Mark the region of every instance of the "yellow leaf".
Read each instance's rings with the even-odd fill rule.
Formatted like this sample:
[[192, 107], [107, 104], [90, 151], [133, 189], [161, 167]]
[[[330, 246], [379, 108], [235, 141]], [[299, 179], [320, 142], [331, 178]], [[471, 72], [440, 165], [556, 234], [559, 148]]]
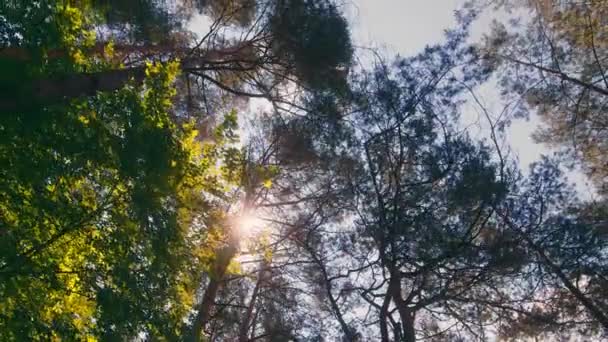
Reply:
[[270, 189], [272, 186], [272, 180], [270, 179], [268, 179], [263, 182], [263, 186], [268, 189]]
[[74, 61], [74, 63], [80, 65], [84, 65], [86, 64], [86, 60], [84, 55], [80, 50], [76, 50], [72, 52], [72, 57]]
[[264, 260], [267, 262], [271, 262], [272, 260], [273, 253], [271, 249], [269, 248], [265, 248], [263, 255]]
[[113, 41], [109, 41], [104, 47], [104, 55], [108, 58], [112, 58], [114, 55], [114, 43]]
[[241, 266], [239, 262], [237, 260], [233, 259], [231, 259], [229, 264], [226, 270], [226, 273], [229, 274], [234, 275], [238, 275], [242, 274]]

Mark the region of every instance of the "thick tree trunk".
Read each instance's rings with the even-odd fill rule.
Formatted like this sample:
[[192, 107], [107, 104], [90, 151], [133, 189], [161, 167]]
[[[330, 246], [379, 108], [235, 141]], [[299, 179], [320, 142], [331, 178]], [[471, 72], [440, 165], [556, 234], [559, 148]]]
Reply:
[[[122, 88], [130, 79], [137, 84], [143, 83], [145, 75], [145, 67], [134, 67], [134, 68], [110, 70], [102, 72], [92, 73], [77, 73], [51, 78], [33, 80], [28, 83], [17, 81], [13, 81], [12, 87], [15, 88], [14, 91], [0, 93], [0, 112], [14, 111], [22, 109], [26, 110], [38, 105], [48, 105], [63, 102], [61, 101], [87, 96], [92, 96], [99, 92], [104, 92], [117, 90]], [[11, 87], [10, 80], [8, 84], [4, 84], [3, 87]]]
[[193, 342], [200, 342], [203, 330], [210, 318], [211, 310], [221, 284], [222, 279], [211, 279], [211, 280], [204, 294], [200, 304], [198, 308], [198, 313], [195, 319], [192, 330]]
[[[393, 294], [395, 290], [397, 278], [391, 276], [389, 282], [386, 293], [384, 297], [383, 303], [380, 309], [379, 318], [381, 337], [381, 342], [390, 342], [388, 331], [388, 327], [387, 323], [388, 317], [388, 309], [393, 298]], [[399, 332], [395, 332], [396, 335], [399, 335]]]
[[34, 96], [40, 100], [55, 99], [74, 98], [82, 96], [91, 96], [99, 92], [113, 91], [122, 88], [129, 80], [133, 80], [136, 84], [140, 84], [143, 80], [145, 76], [145, 67], [135, 67], [135, 68], [111, 70], [97, 73], [85, 73], [69, 75], [63, 78], [49, 79], [43, 79], [34, 82], [32, 91]]
[[387, 294], [385, 297], [384, 303], [387, 305], [383, 305], [381, 308], [379, 316], [379, 321], [381, 337], [381, 341], [384, 342], [390, 342], [389, 337], [387, 324], [388, 314], [388, 305], [390, 302], [390, 296]]
[[402, 328], [402, 342], [415, 342], [416, 338], [415, 330], [414, 326], [415, 318], [415, 313], [408, 307], [406, 302], [403, 300], [401, 292], [401, 280], [396, 271], [394, 276], [395, 278], [394, 285], [391, 292], [392, 299], [395, 304], [400, 316]]
[[[164, 44], [150, 45], [118, 44], [112, 44], [112, 56], [105, 57], [112, 57], [113, 60], [120, 61], [130, 57], [163, 56], [170, 56], [176, 58], [184, 58], [191, 50], [191, 48], [180, 46], [174, 42], [168, 42]], [[28, 49], [17, 46], [11, 47], [6, 47], [0, 50], [0, 58], [8, 59], [25, 62], [32, 61], [32, 54]], [[84, 49], [83, 53], [90, 57], [100, 57], [105, 55], [108, 48], [108, 42], [99, 42], [91, 47]], [[50, 49], [45, 52], [45, 58], [52, 60], [69, 56], [69, 51], [65, 49]], [[216, 58], [221, 54], [225, 55], [234, 53], [237, 47], [228, 47], [230, 48], [209, 51], [209, 54]]]
[[355, 337], [353, 332], [344, 319], [340, 309], [335, 298], [331, 292], [331, 286], [332, 285], [328, 284], [326, 289], [332, 310], [342, 329], [345, 336], [348, 341], [354, 341]]
[[[8, 111], [30, 106], [34, 103], [43, 104], [49, 104], [80, 97], [94, 95], [98, 92], [114, 91], [122, 88], [130, 79], [136, 84], [141, 84], [145, 76], [145, 66], [141, 65], [135, 67], [110, 70], [93, 73], [76, 73], [54, 77], [35, 79], [28, 82], [23, 80], [15, 80], [19, 84], [5, 85], [10, 88], [17, 87], [21, 90], [17, 97], [13, 94], [6, 95], [0, 94], [0, 110]], [[134, 54], [155, 55], [172, 55], [178, 57], [183, 57], [181, 61], [182, 71], [195, 70], [202, 72], [207, 69], [220, 70], [225, 69], [234, 70], [234, 62], [243, 68], [250, 67], [258, 63], [249, 42], [244, 42], [234, 46], [208, 51], [192, 56], [188, 56], [186, 51], [177, 51], [171, 47], [120, 46], [120, 53], [126, 55]], [[18, 47], [11, 47], [0, 50], [0, 58], [22, 61], [26, 61], [31, 57], [26, 49]], [[89, 52], [94, 55], [103, 53], [103, 45], [98, 44]], [[64, 52], [54, 51], [49, 54], [55, 57], [59, 56]]]
[[204, 329], [211, 317], [211, 311], [213, 308], [217, 294], [223, 283], [228, 266], [235, 255], [237, 251], [237, 242], [230, 242], [229, 245], [217, 252], [217, 257], [214, 264], [209, 285], [205, 291], [202, 299], [197, 308], [197, 315], [193, 323], [192, 332], [192, 342], [201, 342], [202, 333]]

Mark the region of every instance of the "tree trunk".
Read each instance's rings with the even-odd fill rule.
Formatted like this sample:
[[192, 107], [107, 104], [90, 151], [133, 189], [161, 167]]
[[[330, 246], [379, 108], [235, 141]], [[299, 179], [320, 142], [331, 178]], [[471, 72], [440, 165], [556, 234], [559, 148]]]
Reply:
[[[39, 104], [49, 104], [80, 97], [94, 95], [98, 92], [114, 91], [122, 88], [129, 80], [133, 80], [135, 84], [141, 84], [145, 77], [145, 66], [141, 65], [135, 67], [110, 70], [92, 73], [76, 73], [27, 81], [23, 79], [14, 80], [12, 84], [5, 85], [4, 87], [21, 89], [16, 99], [14, 94], [0, 94], [0, 110], [8, 111], [31, 106], [33, 102]], [[234, 70], [234, 63], [238, 64], [242, 68], [251, 67], [259, 62], [256, 58], [250, 42], [243, 42], [234, 46], [204, 52], [198, 55], [187, 56], [185, 50], [178, 53], [172, 47], [155, 47], [121, 46], [121, 52], [127, 55], [135, 53], [145, 53], [153, 55], [170, 54], [183, 57], [181, 61], [182, 71], [204, 70]], [[30, 56], [25, 49], [18, 47], [4, 48], [0, 53], [0, 57], [16, 60], [27, 61]], [[97, 45], [91, 49], [91, 54], [99, 54], [103, 46]], [[50, 54], [56, 57], [60, 55], [60, 50]]]
[[[388, 316], [388, 308], [390, 304], [391, 298], [389, 293], [387, 292], [384, 299], [383, 304], [381, 307], [379, 315], [379, 321], [381, 337], [381, 341], [384, 342], [390, 342], [388, 332], [387, 322]], [[391, 286], [390, 282], [389, 281], [389, 290]]]
[[345, 336], [348, 341], [353, 341], [355, 337], [353, 332], [344, 319], [340, 309], [335, 298], [334, 297], [331, 292], [331, 284], [327, 283], [327, 288], [326, 288], [332, 309], [342, 329]]
[[7, 112], [7, 111], [26, 110], [39, 105], [48, 105], [62, 102], [62, 101], [85, 96], [92, 96], [99, 92], [113, 91], [122, 88], [129, 80], [133, 80], [137, 84], [143, 83], [145, 75], [145, 66], [131, 68], [111, 70], [93, 73], [79, 73], [66, 75], [59, 77], [33, 80], [29, 82], [21, 80], [8, 80], [8, 83], [2, 84], [3, 88], [12, 87], [14, 91], [6, 92], [0, 92], [0, 111]]
[[122, 88], [129, 80], [133, 80], [137, 84], [142, 83], [145, 76], [145, 66], [126, 69], [120, 69], [94, 73], [88, 73], [74, 74], [61, 78], [39, 80], [34, 82], [33, 91], [33, 95], [37, 98], [42, 100], [72, 98], [83, 96], [91, 96], [99, 92], [113, 91]]
[[[174, 42], [168, 42], [164, 44], [152, 45], [112, 44], [112, 59], [119, 61], [126, 59], [127, 57], [168, 56], [175, 58], [185, 58], [193, 49], [181, 46]], [[30, 50], [26, 48], [18, 46], [12, 46], [0, 49], [0, 59], [7, 59], [24, 62], [30, 62], [33, 57]], [[245, 50], [250, 46], [249, 42], [242, 42], [242, 43], [226, 48], [206, 51], [203, 55], [207, 58], [215, 60], [229, 56], [233, 56]], [[94, 46], [84, 49], [83, 53], [90, 57], [97, 56], [104, 56], [108, 47], [108, 42], [97, 42]], [[65, 49], [51, 49], [45, 52], [45, 58], [50, 60], [69, 56], [69, 51]]]
[[[389, 282], [383, 303], [380, 310], [380, 326], [381, 336], [382, 342], [389, 342], [388, 328], [387, 324], [388, 316], [388, 309], [392, 300], [393, 302], [395, 298], [395, 292], [400, 290], [400, 279], [393, 274], [396, 274], [392, 271]], [[400, 341], [400, 331], [397, 329], [395, 332], [395, 338]]]
[[198, 312], [193, 323], [192, 332], [192, 342], [200, 342], [202, 337], [202, 332], [209, 321], [211, 317], [211, 311], [214, 305], [217, 294], [222, 285], [228, 266], [235, 255], [237, 251], [237, 243], [232, 241], [228, 245], [217, 252], [217, 256], [213, 268], [210, 282], [197, 309]]
[[243, 320], [240, 325], [239, 330], [239, 335], [238, 342], [245, 342], [249, 341], [249, 331], [253, 315], [253, 310], [261, 287], [266, 278], [266, 274], [268, 271], [268, 261], [263, 261], [259, 274], [258, 279], [253, 290], [253, 292]]
[[403, 300], [401, 292], [401, 280], [396, 271], [394, 277], [395, 277], [394, 286], [392, 289], [391, 294], [393, 300], [399, 313], [401, 320], [401, 324], [403, 332], [402, 337], [402, 342], [415, 342], [416, 338], [415, 330], [414, 326], [415, 318], [415, 313], [408, 307], [406, 302]]

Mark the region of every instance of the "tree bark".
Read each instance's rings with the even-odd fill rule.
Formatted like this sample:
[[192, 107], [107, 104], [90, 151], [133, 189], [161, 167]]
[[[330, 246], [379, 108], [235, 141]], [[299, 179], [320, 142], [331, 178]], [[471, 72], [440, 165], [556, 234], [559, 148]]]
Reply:
[[331, 292], [332, 288], [330, 283], [326, 281], [326, 291], [328, 294], [329, 301], [335, 316], [339, 323], [347, 340], [352, 342], [355, 338], [355, 335], [344, 319], [340, 309], [335, 298], [334, 297]]
[[[0, 110], [7, 111], [16, 110], [25, 106], [31, 106], [33, 102], [39, 104], [49, 104], [80, 97], [94, 95], [98, 92], [114, 91], [122, 88], [130, 79], [136, 84], [141, 84], [145, 77], [145, 66], [140, 65], [134, 67], [110, 70], [92, 73], [76, 73], [46, 78], [35, 79], [30, 81], [18, 80], [14, 86], [21, 90], [17, 98], [12, 94], [0, 94]], [[183, 72], [198, 70], [235, 70], [234, 63], [243, 69], [250, 68], [260, 62], [255, 58], [250, 42], [243, 42], [234, 46], [221, 49], [206, 51], [198, 55], [187, 56], [185, 50], [178, 53], [172, 47], [157, 47], [121, 46], [121, 53], [128, 55], [133, 53], [162, 54], [172, 54], [177, 57], [182, 57], [181, 66]], [[27, 61], [29, 57], [29, 53], [26, 49], [18, 47], [11, 47], [0, 50], [0, 57], [16, 60]], [[98, 44], [89, 52], [93, 55], [103, 53], [103, 45]], [[56, 58], [64, 52], [55, 51], [50, 54]], [[14, 88], [10, 84], [8, 88]]]
[[[175, 58], [185, 58], [192, 49], [188, 47], [179, 46], [178, 44], [169, 42], [165, 44], [151, 45], [117, 44], [112, 45], [112, 49], [113, 59], [122, 60], [130, 56], [161, 56], [159, 55], [171, 56]], [[33, 58], [30, 50], [26, 48], [18, 46], [11, 46], [0, 49], [0, 58], [9, 59], [24, 62], [30, 62]], [[249, 42], [242, 42], [242, 43], [226, 48], [206, 51], [203, 55], [209, 59], [218, 59], [236, 55], [250, 47]], [[94, 46], [84, 49], [83, 53], [90, 57], [97, 56], [104, 56], [109, 42], [97, 42]], [[57, 49], [51, 49], [45, 52], [45, 57], [50, 60], [69, 56], [69, 50], [59, 48]]]
[[132, 68], [111, 70], [93, 73], [78, 73], [49, 78], [32, 80], [28, 83], [21, 83], [12, 85], [19, 90], [12, 94], [0, 93], [0, 110], [4, 112], [30, 108], [37, 105], [48, 105], [63, 102], [61, 101], [87, 96], [92, 96], [99, 92], [106, 92], [121, 89], [129, 80], [133, 80], [137, 84], [141, 84], [145, 77], [145, 67], [141, 66]]
[[381, 342], [390, 342], [389, 338], [387, 322], [388, 316], [388, 308], [390, 304], [391, 299], [390, 292], [392, 280], [390, 280], [387, 291], [385, 295], [383, 303], [380, 309], [379, 317], [379, 321], [381, 337]]
[[200, 342], [202, 337], [202, 332], [209, 321], [211, 317], [211, 311], [213, 308], [217, 294], [223, 283], [228, 266], [235, 255], [237, 251], [237, 243], [232, 241], [228, 245], [217, 252], [217, 256], [212, 270], [211, 279], [200, 303], [197, 308], [198, 313], [193, 323], [192, 332], [192, 342]]
[[240, 325], [239, 330], [239, 335], [238, 342], [245, 342], [249, 341], [249, 331], [251, 323], [253, 316], [253, 312], [258, 295], [261, 287], [266, 278], [266, 274], [268, 271], [268, 261], [263, 261], [261, 268], [259, 272], [258, 279], [253, 290], [253, 292], [243, 320]]
[[400, 316], [402, 329], [403, 330], [402, 337], [402, 342], [415, 342], [416, 338], [415, 330], [414, 326], [415, 318], [415, 314], [407, 305], [407, 304], [402, 297], [401, 290], [401, 280], [399, 276], [399, 272], [395, 270], [393, 277], [395, 277], [394, 284], [393, 288], [391, 290], [391, 294], [393, 301], [395, 304]]
[[388, 303], [390, 303], [390, 297], [387, 293], [384, 303], [387, 303], [387, 306], [383, 305], [380, 312], [379, 323], [380, 327], [381, 339], [382, 342], [390, 342], [388, 333], [387, 320], [387, 315]]
[[40, 100], [74, 98], [82, 96], [91, 96], [99, 92], [113, 91], [122, 88], [129, 80], [133, 80], [137, 84], [142, 83], [145, 76], [145, 67], [141, 66], [127, 69], [120, 69], [94, 73], [89, 73], [73, 74], [62, 78], [48, 79], [42, 79], [34, 82], [33, 87], [33, 95]]

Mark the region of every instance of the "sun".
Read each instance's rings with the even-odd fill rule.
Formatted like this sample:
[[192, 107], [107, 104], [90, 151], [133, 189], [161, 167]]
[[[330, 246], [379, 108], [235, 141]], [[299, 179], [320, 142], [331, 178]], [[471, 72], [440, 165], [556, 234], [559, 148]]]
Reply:
[[243, 237], [247, 237], [255, 235], [263, 230], [264, 223], [263, 220], [253, 213], [249, 212], [251, 213], [246, 213], [237, 218], [235, 223], [237, 231], [238, 231], [239, 235]]

